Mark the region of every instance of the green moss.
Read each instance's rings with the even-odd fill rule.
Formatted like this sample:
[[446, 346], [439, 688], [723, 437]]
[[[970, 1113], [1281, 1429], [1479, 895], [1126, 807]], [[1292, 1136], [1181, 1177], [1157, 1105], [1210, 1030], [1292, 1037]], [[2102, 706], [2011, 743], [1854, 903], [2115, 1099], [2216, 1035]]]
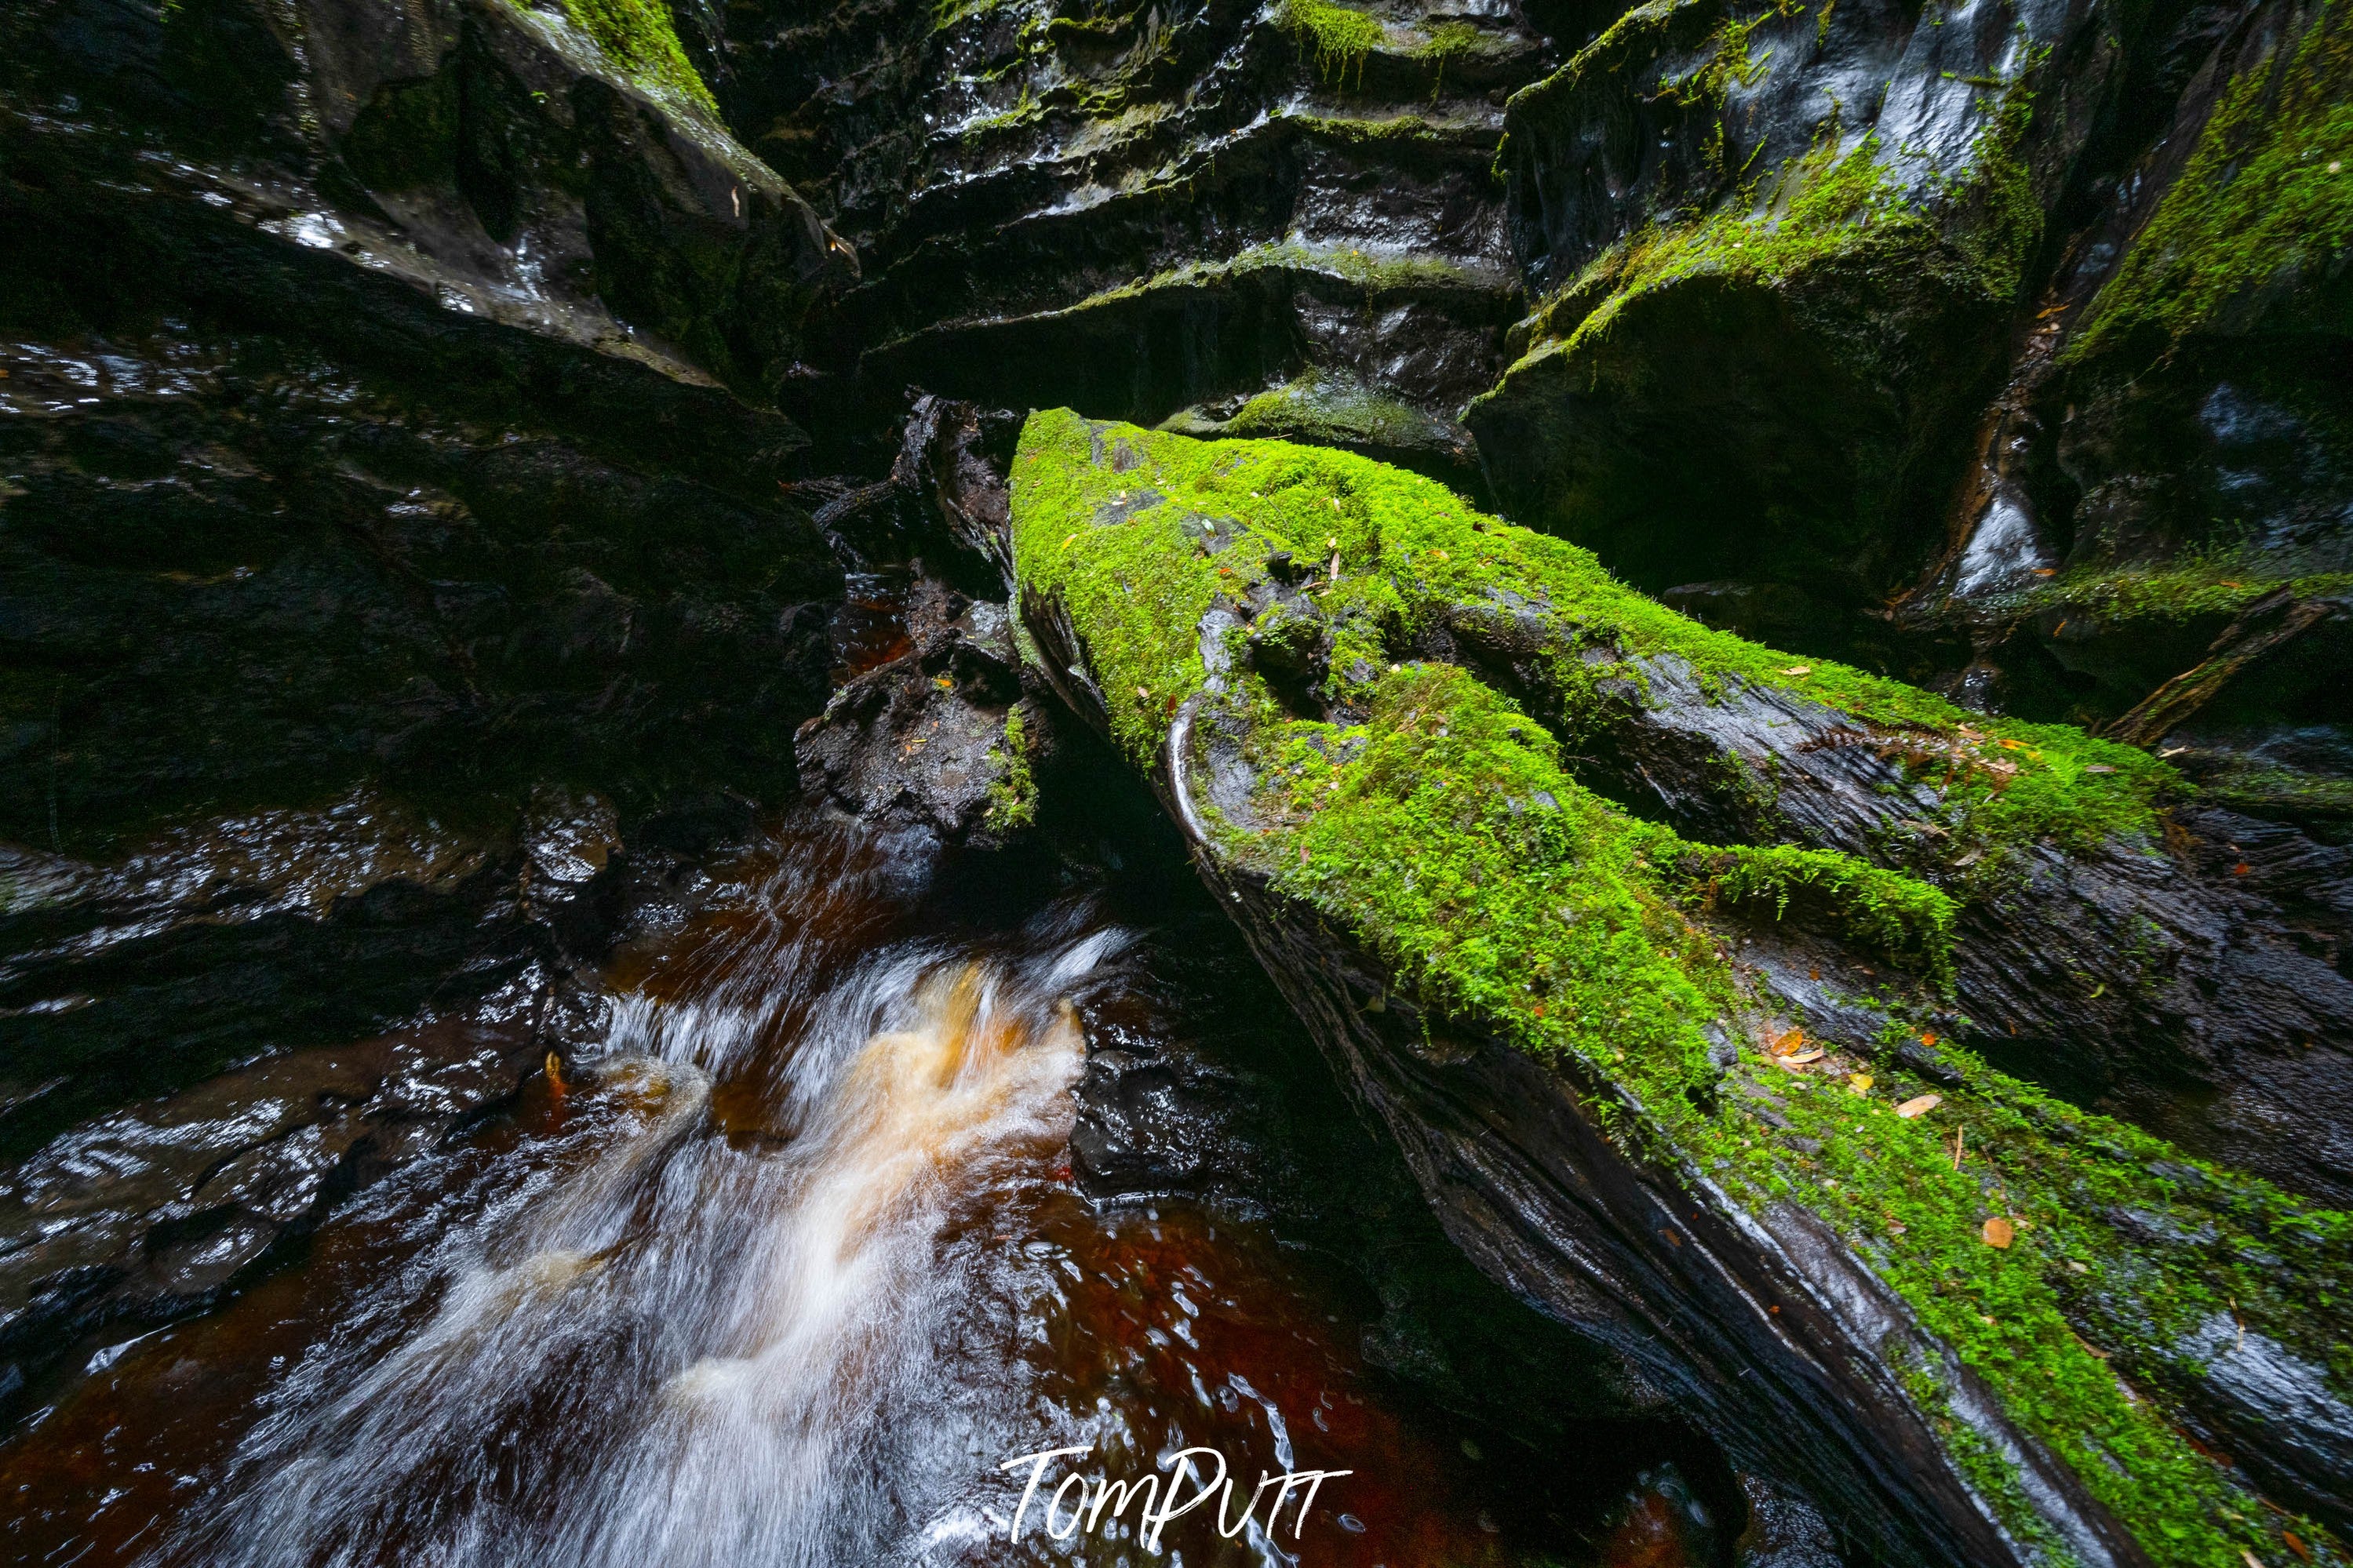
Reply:
[[618, 70], [640, 81], [678, 93], [716, 117], [720, 111], [707, 87], [686, 55], [663, 0], [563, 0], [565, 13], [592, 39]]
[[2031, 613], [2041, 610], [2077, 610], [2114, 620], [2181, 623], [2208, 618], [2233, 616], [2256, 602], [2284, 588], [2302, 599], [2353, 595], [2353, 574], [2335, 573], [2284, 576], [2259, 563], [2249, 563], [2225, 557], [2160, 568], [2077, 569], [1991, 602], [2005, 613]]
[[[1851, 742], [1898, 756], [1942, 794], [1947, 855], [1957, 859], [2050, 837], [2073, 847], [2156, 832], [2158, 798], [2180, 782], [2171, 769], [2139, 750], [2095, 739], [2070, 727], [1990, 720], [1915, 688], [1830, 661], [1801, 661], [1690, 620], [1618, 582], [1581, 546], [1482, 516], [1438, 482], [1341, 451], [1272, 441], [1200, 444], [1172, 435], [1139, 432], [1116, 436], [1153, 453], [1162, 491], [1183, 475], [1194, 506], [1248, 510], [1254, 528], [1319, 561], [1336, 548], [1348, 579], [1325, 603], [1344, 641], [1333, 660], [1337, 679], [1345, 673], [1347, 636], [1372, 637], [1360, 656], [1377, 663], [1381, 623], [1398, 618], [1409, 630], [1465, 604], [1532, 600], [1552, 627], [1558, 682], [1591, 694], [1580, 703], [1597, 723], [1607, 718], [1605, 687], [1633, 673], [1627, 660], [1667, 656], [1685, 659], [1709, 679], [1778, 689], [1837, 708], [1861, 722]], [[1178, 564], [1190, 594], [1166, 599], [1166, 646], [1198, 670], [1191, 627], [1220, 581], [1205, 558], [1180, 549], [1153, 565]], [[1070, 463], [1067, 457], [1050, 468], [1078, 489], [1061, 503], [1077, 515], [1126, 484]], [[1028, 431], [1092, 440], [1077, 416], [1058, 412], [1032, 416]], [[1127, 682], [1166, 691], [1198, 681], [1171, 666], [1144, 669]], [[1148, 530], [1112, 530], [1103, 547], [1134, 550]], [[1125, 583], [1155, 582], [1143, 563], [1123, 563]], [[1124, 596], [1127, 586], [1104, 587], [1094, 572], [1088, 590]], [[1030, 482], [1034, 459], [1015, 473], [1016, 489]], [[1176, 594], [1178, 578], [1165, 578], [1160, 596]]]
[[1852, 942], [1898, 963], [1941, 977], [1949, 974], [1958, 908], [1947, 894], [1909, 876], [1871, 865], [1843, 853], [1787, 846], [1703, 849], [1686, 856], [1680, 868], [1692, 879], [1694, 897], [1705, 908], [1719, 902], [1735, 906], [1771, 904], [1776, 920], [1786, 914], [1793, 897], [1820, 901]]
[[1493, 133], [1475, 123], [1456, 123], [1434, 121], [1417, 114], [1402, 114], [1382, 119], [1348, 118], [1294, 111], [1285, 116], [1309, 133], [1325, 141], [1346, 146], [1396, 146], [1401, 142], [1446, 148], [1471, 141], [1481, 146], [1492, 146]]
[[[1790, 13], [1785, 7], [1723, 20], [1707, 38], [1698, 66], [1660, 83], [1660, 95], [1694, 111], [1705, 129], [1702, 157], [1726, 186], [1703, 215], [1679, 210], [1661, 214], [1600, 254], [1536, 310], [1530, 335], [1546, 353], [1572, 350], [1607, 332], [1629, 301], [1702, 275], [1776, 287], [1834, 262], [1852, 263], [1863, 274], [1930, 266], [1967, 290], [2006, 300], [2015, 295], [2042, 232], [2042, 205], [2021, 152], [2035, 113], [2034, 79], [2049, 51], [2034, 50], [2016, 80], [1983, 84], [2000, 93], [2000, 104], [1973, 146], [1965, 176], [1909, 194], [1894, 180], [1876, 132], [1850, 143], [1834, 118], [1808, 152], [1753, 175], [1728, 166], [1721, 110], [1730, 85], [1756, 80], [1766, 61], [1753, 50], [1752, 35], [1760, 24]], [[1579, 55], [1577, 69], [1618, 68], [1622, 58], [1666, 48], [1704, 11], [1680, 4], [1640, 7]]]
[[[1891, 261], [1896, 253], [1934, 240], [1929, 224], [1886, 179], [1874, 133], [1842, 153], [1834, 128], [1814, 150], [1779, 168], [1767, 186], [1737, 195], [1698, 221], [1672, 217], [1648, 225], [1604, 251], [1536, 312], [1537, 336], [1558, 339], [1568, 350], [1606, 332], [1625, 305], [1639, 295], [1706, 273], [1774, 285], [1832, 258], [1870, 250]], [[1753, 220], [1758, 207], [1779, 208], [1778, 219]]]
[[1434, 421], [1409, 405], [1357, 385], [1338, 384], [1310, 374], [1251, 398], [1227, 422], [1226, 431], [1235, 437], [1279, 436], [1322, 444], [1355, 444], [1402, 447], [1425, 440]]
[[1366, 14], [1323, 0], [1282, 0], [1276, 23], [1297, 40], [1303, 50], [1313, 54], [1320, 78], [1344, 86], [1352, 68], [1360, 82], [1364, 65], [1370, 54], [1383, 43], [1386, 32], [1379, 21]]
[[[1111, 705], [1113, 737], [1139, 768], [1154, 768], [1175, 710], [1208, 686], [1196, 627], [1214, 601], [1259, 581], [1272, 549], [1341, 568], [1315, 602], [1334, 636], [1332, 684], [1364, 718], [1344, 726], [1298, 720], [1239, 661], [1207, 716], [1245, 740], [1259, 780], [1250, 812], [1213, 818], [1215, 849], [1370, 947], [1435, 1031], [1472, 1027], [1601, 1087], [1582, 1099], [1621, 1150], [1749, 1206], [1795, 1203], [1820, 1215], [1899, 1293], [1920, 1321], [2167, 1564], [2214, 1568], [2274, 1547], [2264, 1505], [2179, 1435], [2165, 1401], [2200, 1373], [2187, 1345], [2218, 1310], [2347, 1377], [2348, 1221], [2005, 1078], [1947, 1043], [1942, 1107], [1912, 1120], [1893, 1108], [1925, 1089], [1890, 1055], [1873, 1064], [1835, 1051], [1821, 1071], [1771, 1066], [1756, 1042], [1767, 1029], [1710, 920], [1708, 893], [1737, 902], [1819, 898], [1862, 942], [1934, 970], [1953, 939], [1952, 899], [1905, 876], [1814, 850], [1710, 850], [1628, 815], [1568, 775], [1560, 741], [1464, 668], [1384, 658], [1403, 636], [1443, 611], [1490, 603], [1546, 616], [1564, 654], [1553, 680], [1633, 679], [1630, 655], [1679, 656], [1714, 682], [1752, 681], [1803, 692], [1922, 747], [1952, 816], [2080, 842], [2147, 829], [2162, 765], [2067, 730], [1985, 722], [1917, 691], [1833, 665], [1805, 665], [1686, 621], [1617, 584], [1582, 550], [1481, 517], [1437, 484], [1346, 454], [1274, 442], [1196, 442], [1050, 412], [1030, 417], [1013, 469], [1013, 556], [1024, 593], [1060, 604]], [[1952, 1422], [1942, 1364], [1902, 1369], [1990, 1503], [2022, 1537], [2047, 1528], [2000, 1457]], [[1708, 1036], [1727, 1025], [1746, 1042], [1721, 1093]], [[1982, 1222], [2000, 1215], [2018, 1226], [2016, 1246], [1987, 1246]], [[2153, 1247], [2144, 1237], [2169, 1226], [2193, 1242]]]
[[1004, 768], [1002, 776], [989, 785], [984, 825], [991, 833], [1005, 834], [1030, 826], [1036, 818], [1037, 788], [1031, 771], [1028, 739], [1020, 708], [1017, 705], [1008, 715], [1000, 745], [991, 748], [987, 759]]
[[1502, 293], [1509, 287], [1499, 278], [1482, 274], [1441, 258], [1426, 256], [1386, 257], [1346, 247], [1313, 247], [1293, 242], [1269, 242], [1250, 247], [1224, 260], [1187, 263], [1145, 279], [1099, 291], [1071, 309], [1084, 310], [1170, 288], [1197, 287], [1265, 270], [1310, 271], [1359, 285], [1370, 295], [1414, 290], [1473, 290]]
[[2181, 174], [2093, 304], [2066, 356], [2077, 359], [2144, 333], [2167, 343], [2210, 324], [2281, 279], [2317, 282], [2353, 243], [2353, 6], [2345, 0], [2322, 0], [2316, 17], [2292, 50], [2279, 50], [2237, 77], [2223, 94]]
[[2353, 780], [2284, 768], [2254, 766], [2233, 768], [2205, 783], [2206, 798], [2259, 815], [2298, 818], [2353, 818]]

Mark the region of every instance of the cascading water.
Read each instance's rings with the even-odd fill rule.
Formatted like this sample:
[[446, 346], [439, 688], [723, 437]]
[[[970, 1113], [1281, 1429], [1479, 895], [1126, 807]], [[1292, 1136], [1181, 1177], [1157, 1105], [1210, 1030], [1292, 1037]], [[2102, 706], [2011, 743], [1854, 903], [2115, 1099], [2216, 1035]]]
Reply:
[[[99, 1472], [83, 1511], [15, 1534], [35, 1560], [276, 1568], [377, 1565], [809, 1565], [1047, 1562], [1393, 1565], [1525, 1562], [1451, 1445], [1394, 1410], [1369, 1374], [1339, 1300], [1256, 1227], [1195, 1203], [1097, 1208], [1073, 1189], [1067, 1158], [1087, 1009], [1119, 1005], [1149, 943], [1075, 894], [1039, 901], [1008, 930], [922, 930], [928, 860], [919, 844], [828, 829], [787, 834], [615, 963], [601, 1043], [532, 1089], [512, 1118], [370, 1190], [321, 1237], [312, 1258], [215, 1316], [109, 1352], [103, 1376], [0, 1452], [0, 1482], [18, 1495], [68, 1496]], [[1222, 1531], [1206, 1506], [1146, 1540], [1134, 1507], [1078, 1530], [1047, 1494], [1072, 1469], [1123, 1482], [1156, 1475], [1186, 1447], [1213, 1449], [1237, 1474]], [[1265, 1506], [1235, 1523], [1261, 1474], [1350, 1470], [1271, 1524]], [[1076, 1447], [1013, 1529], [1027, 1453]]]

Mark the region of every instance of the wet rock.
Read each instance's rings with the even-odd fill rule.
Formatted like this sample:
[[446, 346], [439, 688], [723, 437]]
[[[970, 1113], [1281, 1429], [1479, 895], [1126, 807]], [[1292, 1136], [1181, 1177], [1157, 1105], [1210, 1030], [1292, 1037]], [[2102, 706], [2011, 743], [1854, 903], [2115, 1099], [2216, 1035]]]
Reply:
[[[774, 395], [800, 355], [802, 321], [818, 300], [857, 275], [854, 258], [789, 187], [731, 137], [659, 11], [622, 14], [449, 2], [398, 10], [320, 0], [282, 15], [237, 0], [152, 9], [50, 0], [13, 10], [6, 28], [9, 91], [40, 116], [10, 121], [14, 138], [40, 144], [36, 157], [88, 164], [122, 145], [161, 141], [186, 155], [148, 163], [142, 201], [110, 204], [132, 216], [132, 249], [154, 227], [185, 221], [141, 211], [178, 203], [405, 283], [441, 307], [648, 363], [668, 374]], [[71, 205], [75, 191], [50, 181], [44, 195]]]
[[1491, 179], [1504, 94], [1536, 76], [1546, 55], [1537, 25], [1518, 6], [1345, 8], [1123, 5], [1100, 14], [1046, 0], [948, 10], [913, 2], [849, 8], [769, 0], [728, 13], [723, 100], [734, 122], [825, 210], [862, 257], [863, 281], [843, 297], [838, 331], [877, 395], [913, 380], [946, 395], [1017, 406], [1071, 403], [1101, 414], [1152, 421], [1220, 402], [1309, 440], [1374, 444], [1401, 458], [1460, 468], [1461, 405], [1493, 379], [1518, 293]]
[[14, 1162], [0, 1176], [0, 1381], [14, 1398], [97, 1334], [137, 1331], [209, 1308], [258, 1276], [354, 1191], [427, 1152], [509, 1099], [546, 1056], [602, 1034], [604, 1008], [589, 966], [602, 961], [621, 907], [621, 841], [609, 803], [547, 787], [504, 837], [466, 837], [363, 794], [323, 812], [282, 811], [174, 830], [108, 867], [10, 851], [16, 902], [0, 925], [9, 1011], [0, 1021], [16, 1080], [0, 1127]]
[[933, 577], [916, 577], [903, 612], [912, 646], [910, 652], [855, 678], [837, 691], [823, 711], [805, 723], [795, 742], [806, 785], [838, 808], [884, 828], [926, 827], [948, 841], [994, 843], [1029, 825], [1034, 815], [1036, 788], [1031, 769], [1045, 761], [1052, 746], [1051, 721], [1043, 708], [1023, 696], [1019, 660], [1005, 605], [967, 598]]
[[607, 803], [546, 790], [507, 834], [469, 835], [364, 792], [322, 811], [280, 810], [183, 826], [157, 836], [113, 864], [96, 865], [12, 848], [4, 854], [15, 895], [0, 923], [0, 1034], [9, 1068], [0, 1121], [0, 1152], [21, 1156], [69, 1124], [109, 1105], [174, 1090], [244, 1059], [359, 1036], [517, 985], [530, 973], [562, 976], [601, 954], [608, 937], [617, 827]]
[[1836, 1568], [1841, 1562], [1834, 1531], [1818, 1511], [1801, 1498], [1778, 1489], [1762, 1478], [1745, 1474], [1739, 1479], [1749, 1506], [1748, 1521], [1734, 1544], [1736, 1568]]
[[16, 1405], [64, 1357], [104, 1336], [127, 1337], [216, 1305], [324, 1219], [335, 1204], [511, 1096], [541, 1055], [533, 1021], [548, 986], [536, 970], [519, 975], [478, 1007], [357, 1045], [292, 1052], [76, 1128], [0, 1175], [0, 1405]]
[[[1693, 3], [1630, 12], [1557, 71], [1512, 100], [1507, 118], [1514, 244], [1536, 305], [1512, 334], [1516, 362], [1469, 416], [1499, 500], [1518, 518], [1588, 543], [1630, 581], [1653, 591], [1703, 577], [1801, 589], [1851, 614], [1917, 569], [1931, 542], [1920, 528], [1958, 466], [1953, 432], [1993, 391], [2013, 297], [2034, 250], [2034, 205], [2064, 180], [2072, 132], [2031, 121], [2026, 107], [2040, 98], [2098, 99], [2115, 57], [2076, 42], [2101, 23], [2088, 5], [2045, 7], [2014, 18], [1981, 9], [1932, 16], [1900, 6], [1788, 9]], [[1854, 635], [1843, 616], [1799, 646], [1831, 653]]]
[[454, 810], [470, 795], [525, 792], [537, 777], [566, 775], [644, 811], [671, 791], [723, 784], [771, 799], [790, 793], [789, 727], [821, 703], [826, 686], [821, 601], [839, 593], [839, 573], [805, 512], [747, 495], [699, 463], [664, 469], [563, 417], [511, 406], [513, 424], [475, 423], [478, 408], [420, 414], [396, 381], [260, 335], [189, 333], [16, 342], [5, 354], [0, 509], [0, 614], [9, 631], [0, 661], [17, 672], [10, 730], [0, 741], [0, 836], [52, 847], [93, 848], [185, 811], [332, 797], [369, 780]]

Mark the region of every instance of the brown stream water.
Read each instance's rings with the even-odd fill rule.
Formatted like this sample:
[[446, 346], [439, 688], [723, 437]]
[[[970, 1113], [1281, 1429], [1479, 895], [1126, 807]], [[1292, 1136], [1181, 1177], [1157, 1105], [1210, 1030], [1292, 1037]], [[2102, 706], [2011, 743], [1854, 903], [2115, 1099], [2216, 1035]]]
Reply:
[[[904, 846], [830, 828], [787, 831], [729, 868], [688, 916], [628, 945], [611, 967], [605, 1043], [554, 1080], [534, 1077], [511, 1112], [360, 1194], [287, 1267], [216, 1312], [98, 1352], [90, 1373], [0, 1447], [0, 1541], [13, 1561], [57, 1564], [748, 1565], [1057, 1562], [1353, 1565], [1702, 1563], [1715, 1560], [1703, 1510], [1672, 1469], [1631, 1450], [1496, 1455], [1366, 1357], [1366, 1330], [1381, 1308], [1334, 1264], [1240, 1205], [1172, 1196], [1100, 1205], [1073, 1185], [1068, 1142], [1084, 1052], [1081, 1005], [1170, 1026], [1137, 997], [1155, 935], [1113, 920], [1084, 891], [1036, 900], [1008, 930], [941, 930]], [[1134, 1510], [1055, 1542], [1042, 1523], [1055, 1468], [1008, 1542], [1028, 1453], [1083, 1444], [1090, 1474], [1132, 1481], [1188, 1447], [1218, 1450], [1247, 1489], [1263, 1473], [1334, 1469], [1301, 1524], [1297, 1500], [1225, 1536], [1207, 1506], [1168, 1522], [1154, 1551], [1140, 1541]]]

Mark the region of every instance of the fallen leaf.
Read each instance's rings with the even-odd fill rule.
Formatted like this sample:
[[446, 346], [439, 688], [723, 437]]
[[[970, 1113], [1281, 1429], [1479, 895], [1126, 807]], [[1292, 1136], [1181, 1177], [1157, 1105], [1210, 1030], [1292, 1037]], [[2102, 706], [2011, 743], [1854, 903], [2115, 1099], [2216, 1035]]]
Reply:
[[1781, 668], [1780, 672], [1787, 675], [1800, 677], [1811, 674], [1811, 667], [1801, 665]]
[[1795, 1067], [1801, 1066], [1822, 1059], [1824, 1053], [1819, 1049], [1809, 1049], [1779, 1059], [1787, 1066]]
[[1859, 1095], [1867, 1095], [1874, 1081], [1873, 1075], [1866, 1073], [1851, 1074], [1849, 1080], [1851, 1092]]
[[1139, 685], [1135, 689], [1139, 700], [1149, 700], [1149, 692], [1145, 687]]
[[2033, 574], [2039, 577], [2047, 578], [2056, 574], [2055, 569], [2050, 568], [2038, 568], [2033, 570]]
[[1066, 548], [1077, 539], [1078, 533], [1074, 531], [1067, 536], [1062, 542], [1062, 547]]
[[2242, 1548], [2242, 1560], [2248, 1568], [2268, 1568], [2265, 1564], [2249, 1550]]
[[1932, 1047], [1937, 1044], [1938, 1037], [1934, 1031], [1922, 1033], [1920, 1042], [1923, 1046]]
[[2248, 863], [2242, 861], [2233, 866], [2232, 875], [2243, 877], [2250, 873], [2251, 868]]
[[1896, 1114], [1903, 1119], [1915, 1119], [1937, 1107], [1941, 1102], [1941, 1096], [1930, 1093], [1918, 1096], [1905, 1101], [1896, 1108]]
[[2113, 773], [2117, 771], [2113, 765], [2094, 763], [2087, 766], [2084, 771], [2088, 773]]
[[2313, 1559], [2309, 1551], [2302, 1541], [2292, 1531], [2283, 1531], [2283, 1540], [2298, 1559], [2306, 1563], [2312, 1563]]
[[1771, 1042], [1770, 1048], [1775, 1055], [1787, 1056], [1798, 1050], [1803, 1044], [1802, 1031], [1793, 1027]]
[[2015, 1234], [2013, 1226], [2009, 1220], [1998, 1216], [1986, 1219], [1981, 1228], [1981, 1236], [1985, 1244], [1999, 1249], [2006, 1249], [2011, 1246]]

